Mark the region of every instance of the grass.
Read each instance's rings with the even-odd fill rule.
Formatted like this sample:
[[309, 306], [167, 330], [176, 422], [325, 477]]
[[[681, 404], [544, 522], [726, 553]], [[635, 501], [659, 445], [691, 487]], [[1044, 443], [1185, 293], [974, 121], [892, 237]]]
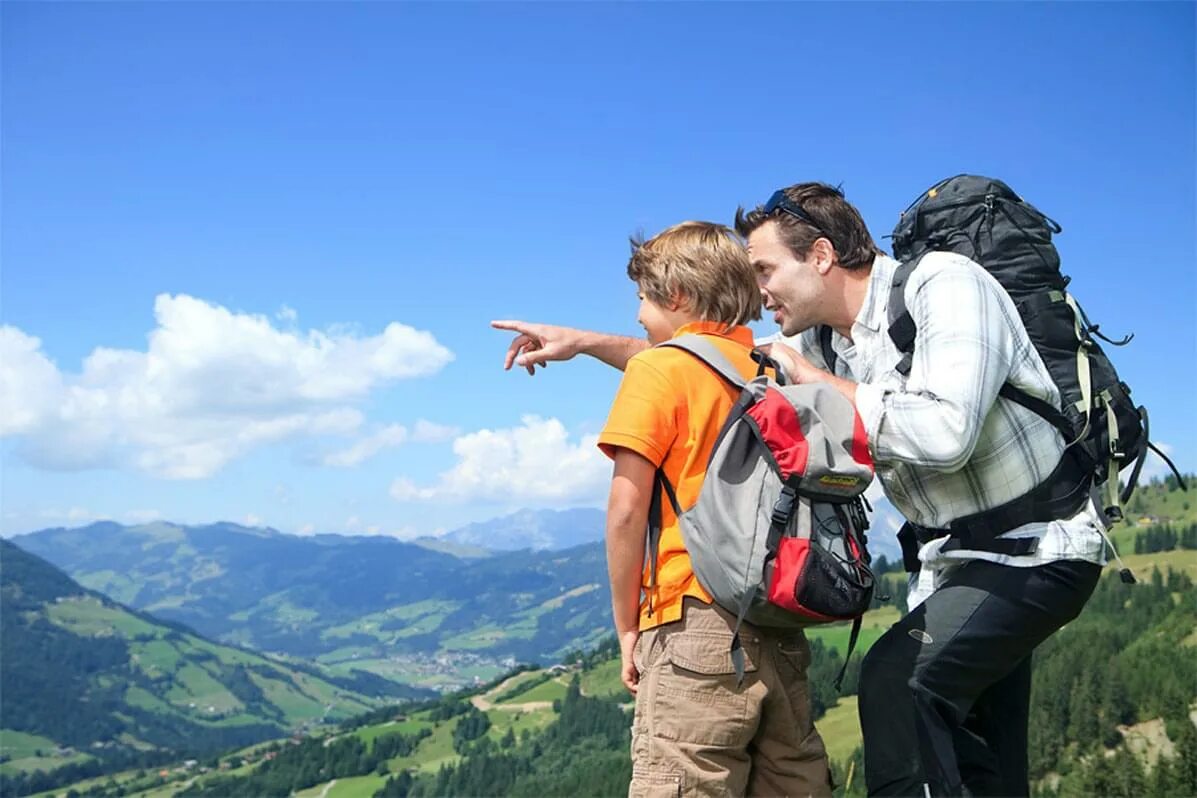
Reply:
[[139, 667], [148, 674], [153, 675], [153, 671], [165, 673], [174, 671], [181, 659], [180, 651], [171, 642], [161, 639], [155, 639], [137, 644], [133, 647]]
[[405, 757], [396, 757], [388, 762], [389, 769], [394, 773], [413, 766], [425, 773], [436, 773], [442, 764], [456, 763], [461, 757], [453, 750], [452, 733], [457, 721], [439, 723], [433, 730], [432, 736], [424, 739], [412, 755]]
[[279, 708], [290, 722], [304, 721], [323, 717], [325, 705], [313, 698], [303, 694], [291, 680], [281, 680], [268, 678], [253, 672], [250, 677], [253, 682], [259, 686], [268, 701]]
[[[545, 671], [539, 670], [522, 672], [501, 683], [484, 695], [486, 698], [495, 703], [506, 703], [517, 700], [518, 692], [531, 682], [541, 677]], [[507, 694], [511, 694], [510, 698], [501, 698]]]
[[31, 756], [23, 758], [15, 758], [0, 765], [0, 773], [11, 774], [30, 772], [38, 770], [49, 772], [65, 765], [84, 762], [93, 758], [85, 753], [75, 753], [70, 755], [62, 756], [53, 755], [45, 756]]
[[6, 754], [13, 759], [32, 757], [37, 750], [52, 751], [58, 744], [48, 738], [7, 729], [0, 729], [0, 753]]
[[325, 782], [293, 793], [292, 798], [318, 798], [324, 790], [329, 782]]
[[539, 606], [545, 610], [550, 610], [558, 608], [564, 605], [567, 600], [601, 588], [597, 583], [590, 583], [578, 587], [563, 593], [556, 597], [547, 600]]
[[325, 782], [310, 788], [305, 789], [294, 794], [294, 798], [319, 798], [323, 793], [328, 798], [369, 798], [384, 785], [388, 776], [367, 775], [338, 779], [329, 787], [330, 782]]
[[591, 670], [581, 674], [580, 683], [582, 693], [589, 696], [604, 697], [609, 696], [626, 697], [630, 696], [620, 680], [620, 662], [617, 658], [598, 665]]
[[159, 628], [119, 608], [104, 606], [98, 599], [88, 596], [66, 598], [60, 602], [46, 605], [46, 616], [53, 622], [83, 636], [98, 636], [118, 634], [127, 638], [142, 636], [156, 637]]
[[511, 703], [548, 702], [564, 698], [566, 691], [566, 685], [554, 678], [530, 689], [513, 699]]
[[440, 648], [447, 651], [460, 650], [476, 650], [488, 648], [509, 637], [508, 630], [489, 625], [441, 640]]
[[186, 706], [195, 702], [197, 711], [207, 712], [207, 708], [211, 705], [217, 713], [243, 709], [243, 704], [206, 670], [194, 664], [186, 663], [174, 673], [174, 686], [166, 693], [166, 699], [176, 705]]
[[496, 742], [500, 741], [510, 728], [513, 732], [517, 740], [525, 729], [534, 732], [544, 729], [556, 719], [557, 715], [550, 709], [545, 709], [529, 711], [517, 711], [494, 709], [486, 713], [492, 722], [492, 726], [487, 735]]
[[136, 685], [132, 685], [126, 690], [125, 699], [128, 704], [155, 713], [166, 714], [171, 713], [172, 708], [155, 695]]
[[102, 570], [80, 575], [75, 579], [83, 586], [104, 594], [116, 601], [126, 604], [131, 604], [142, 587], [141, 583], [124, 574], [120, 574], [111, 570]]
[[386, 783], [387, 777], [372, 774], [336, 780], [338, 781], [329, 791], [326, 798], [369, 798]]
[[[1157, 567], [1163, 574], [1170, 568], [1175, 571], [1184, 571], [1192, 578], [1197, 579], [1197, 550], [1178, 550], [1166, 551], [1147, 554], [1123, 554], [1122, 558], [1125, 563], [1135, 574], [1140, 581], [1148, 581], [1153, 567]], [[1106, 570], [1117, 570], [1117, 562], [1112, 559]]]
[[[321, 634], [322, 639], [332, 639], [359, 634], [367, 634], [382, 639], [404, 637], [434, 631], [440, 624], [461, 602], [456, 602], [430, 599], [366, 615], [347, 623], [324, 630]], [[402, 629], [381, 630], [381, 626], [391, 620], [406, 621]]]
[[857, 710], [857, 696], [840, 696], [838, 703], [816, 722], [816, 727], [825, 744], [830, 758], [835, 761], [844, 762], [848, 760], [855, 748], [861, 744], [861, 734]]
[[[896, 607], [888, 606], [870, 611], [863, 617], [861, 629], [854, 656], [862, 656], [881, 635], [900, 618], [901, 613]], [[820, 639], [828, 649], [834, 648], [842, 655], [847, 652], [851, 629], [851, 624], [836, 624], [809, 628], [804, 631], [808, 639]]]
[[353, 734], [362, 740], [364, 744], [370, 745], [376, 738], [393, 734], [413, 735], [425, 728], [433, 728], [431, 721], [410, 719], [403, 721], [394, 721], [362, 728], [354, 731]]

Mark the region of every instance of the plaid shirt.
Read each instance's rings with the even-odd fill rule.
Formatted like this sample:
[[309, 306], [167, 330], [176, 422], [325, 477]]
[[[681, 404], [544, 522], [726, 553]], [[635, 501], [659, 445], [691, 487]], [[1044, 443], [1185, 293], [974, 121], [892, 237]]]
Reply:
[[[1030, 491], [1050, 474], [1064, 452], [1064, 439], [1052, 425], [1034, 413], [997, 395], [1004, 382], [1060, 407], [1059, 392], [1030, 340], [1011, 299], [992, 276], [966, 257], [947, 253], [930, 253], [913, 272], [905, 290], [908, 309], [918, 328], [910, 374], [904, 378], [895, 368], [902, 356], [888, 335], [888, 293], [898, 262], [886, 256], [876, 257], [862, 308], [853, 325], [851, 341], [835, 332], [831, 341], [837, 356], [835, 374], [858, 383], [856, 404], [864, 423], [879, 478], [889, 499], [907, 519], [926, 528], [943, 528], [954, 519], [998, 506]], [[946, 537], [924, 544], [919, 558], [935, 572], [952, 560], [980, 558], [1017, 566], [1033, 566], [1066, 559], [1105, 564], [1104, 527], [1092, 500], [1071, 518], [1029, 524], [1006, 533], [1001, 537], [1039, 537], [1036, 553], [1017, 557], [977, 551], [939, 552]], [[818, 367], [826, 369], [815, 327], [791, 338], [782, 338]]]

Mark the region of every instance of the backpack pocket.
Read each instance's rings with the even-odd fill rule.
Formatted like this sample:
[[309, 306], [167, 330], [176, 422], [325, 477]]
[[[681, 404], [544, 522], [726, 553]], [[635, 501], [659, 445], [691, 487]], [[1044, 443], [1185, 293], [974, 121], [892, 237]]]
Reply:
[[770, 603], [806, 618], [812, 623], [822, 623], [857, 618], [869, 608], [873, 591], [873, 576], [867, 565], [863, 546], [858, 543], [847, 518], [840, 520], [830, 505], [814, 504], [811, 515], [816, 518], [827, 515], [838, 520], [838, 524], [831, 526], [824, 521], [809, 529], [810, 538], [805, 534], [786, 535], [778, 541], [776, 551], [769, 564], [767, 576], [767, 598]]

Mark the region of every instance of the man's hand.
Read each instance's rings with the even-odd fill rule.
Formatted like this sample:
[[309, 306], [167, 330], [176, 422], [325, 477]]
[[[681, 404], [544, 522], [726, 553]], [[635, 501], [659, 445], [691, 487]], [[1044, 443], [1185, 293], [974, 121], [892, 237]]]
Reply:
[[775, 342], [761, 348], [781, 367], [792, 384], [797, 384], [819, 382], [828, 382], [831, 375], [814, 367], [808, 360], [786, 344], [779, 342]]
[[638, 689], [639, 673], [633, 659], [633, 653], [641, 632], [637, 628], [619, 635], [621, 662], [621, 680], [632, 695], [636, 695]]
[[582, 352], [583, 331], [571, 328], [512, 320], [498, 320], [490, 322], [493, 328], [517, 332], [505, 355], [504, 370], [510, 370], [513, 365], [524, 367], [530, 375], [534, 375], [536, 366], [545, 367], [549, 361], [566, 361]]
[[787, 345], [780, 342], [774, 342], [766, 346], [761, 347], [781, 368], [786, 374], [791, 384], [828, 383], [855, 405], [856, 397], [856, 383], [839, 377], [815, 367], [804, 357]]

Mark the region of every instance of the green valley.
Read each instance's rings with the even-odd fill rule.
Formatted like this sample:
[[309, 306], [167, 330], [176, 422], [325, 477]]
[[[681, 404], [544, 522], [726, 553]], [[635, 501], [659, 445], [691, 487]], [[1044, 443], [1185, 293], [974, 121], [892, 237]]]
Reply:
[[83, 588], [44, 561], [0, 539], [0, 611], [3, 615], [0, 682], [0, 792], [7, 794], [108, 771], [129, 762], [149, 766], [182, 754], [198, 756], [319, 726], [353, 716], [382, 703], [421, 695], [416, 691], [364, 674], [336, 676], [308, 663], [289, 663], [205, 640], [181, 625], [162, 622]]

